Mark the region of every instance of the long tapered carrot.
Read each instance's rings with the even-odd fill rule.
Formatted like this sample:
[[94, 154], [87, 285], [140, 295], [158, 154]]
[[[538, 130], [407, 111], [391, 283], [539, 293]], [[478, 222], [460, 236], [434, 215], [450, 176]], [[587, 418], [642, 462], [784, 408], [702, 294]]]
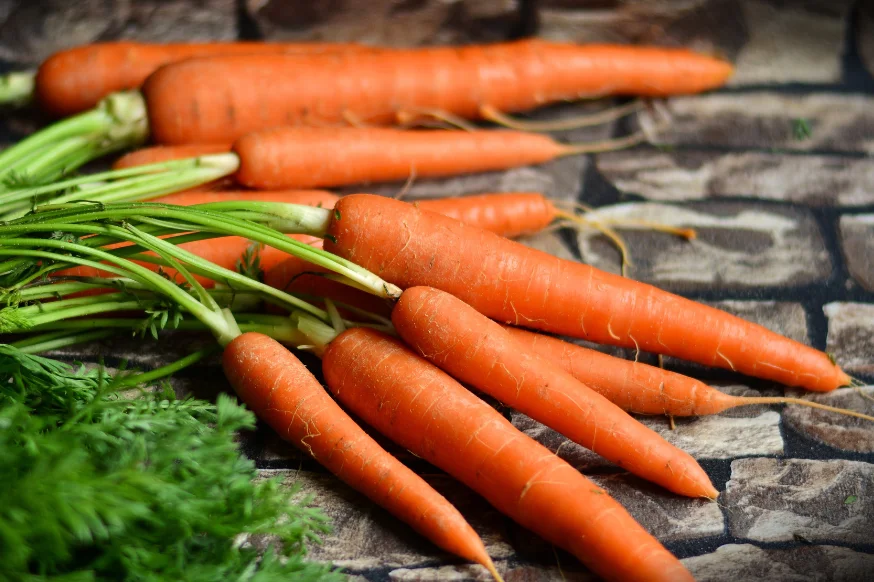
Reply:
[[452, 378], [393, 339], [369, 329], [355, 328], [341, 334], [329, 344], [323, 358], [323, 369], [329, 390], [348, 408], [380, 432], [468, 485], [503, 513], [558, 546], [567, 549], [605, 580], [651, 582], [693, 580], [682, 564], [637, 523], [614, 499], [561, 459], [513, 427], [505, 418], [456, 382]]
[[138, 88], [150, 74], [165, 64], [195, 57], [270, 53], [305, 54], [352, 50], [373, 50], [356, 44], [232, 42], [153, 44], [130, 42], [109, 42], [77, 47], [56, 53], [50, 57], [40, 66], [36, 76], [35, 89], [39, 105], [48, 112], [62, 117], [92, 108], [104, 97], [116, 91]]
[[510, 326], [504, 325], [504, 329], [526, 349], [532, 350], [567, 372], [624, 410], [642, 414], [662, 414], [672, 416], [695, 416], [716, 414], [734, 407], [767, 404], [796, 404], [869, 420], [874, 420], [871, 416], [850, 410], [842, 409], [799, 398], [785, 397], [750, 397], [727, 394], [691, 377], [640, 362], [614, 357], [604, 353], [545, 335]]
[[336, 403], [301, 362], [277, 341], [258, 333], [246, 333], [239, 336], [226, 346], [222, 358], [225, 375], [245, 404], [281, 436], [308, 454], [342, 480], [403, 521], [443, 549], [480, 564], [495, 572], [495, 568], [480, 538], [457, 510], [443, 497], [416, 474], [387, 452], [358, 426]]
[[413, 287], [405, 290], [392, 312], [392, 321], [399, 335], [421, 355], [459, 380], [492, 396], [635, 474], [682, 495], [715, 498], [718, 494], [706, 473], [690, 455], [670, 444], [655, 432], [645, 427], [617, 406], [532, 350], [523, 348], [499, 325], [452, 295], [430, 287]]
[[577, 45], [534, 39], [493, 45], [458, 47], [431, 47], [383, 52], [343, 52], [299, 58], [280, 55], [229, 56], [185, 61], [161, 68], [142, 85], [149, 111], [152, 136], [161, 144], [232, 140], [250, 131], [283, 125], [346, 124], [355, 120], [371, 124], [391, 124], [418, 112], [436, 110], [465, 118], [480, 118], [488, 108], [506, 112], [524, 111], [553, 102], [596, 96], [623, 94], [658, 96], [699, 92], [720, 86], [732, 72], [731, 64], [686, 50], [635, 46]]
[[435, 177], [496, 170], [546, 162], [562, 156], [620, 148], [643, 140], [641, 136], [598, 144], [562, 145], [546, 135], [506, 130], [403, 130], [388, 128], [312, 127], [282, 127], [246, 134], [234, 143], [234, 152], [239, 156], [240, 167], [235, 179], [249, 187], [265, 189], [326, 187], [373, 182], [404, 180], [410, 176]]
[[722, 311], [640, 283], [575, 262], [563, 260], [458, 221], [396, 200], [362, 194], [343, 197], [335, 207], [335, 216], [328, 228], [325, 250], [347, 258], [402, 288], [427, 285], [452, 293], [482, 313], [500, 321], [603, 343], [666, 354], [706, 365], [732, 369], [746, 374], [824, 392], [849, 383], [850, 379], [826, 354]]

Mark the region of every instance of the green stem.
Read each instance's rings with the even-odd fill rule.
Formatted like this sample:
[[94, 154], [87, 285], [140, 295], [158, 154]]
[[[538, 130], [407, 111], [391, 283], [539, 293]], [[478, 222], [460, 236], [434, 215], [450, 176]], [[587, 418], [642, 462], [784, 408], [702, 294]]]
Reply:
[[32, 135], [0, 153], [0, 178], [5, 177], [16, 165], [22, 159], [33, 152], [71, 137], [95, 135], [102, 136], [104, 140], [130, 145], [144, 143], [149, 135], [145, 102], [139, 92], [119, 92], [104, 98], [95, 109], [69, 118], [56, 123]]
[[166, 377], [198, 362], [220, 350], [220, 346], [212, 346], [212, 347], [197, 351], [171, 363], [148, 372], [126, 376], [121, 379], [116, 381], [114, 385], [118, 387], [126, 387], [144, 384], [146, 385], [151, 383], [158, 379]]
[[21, 71], [9, 73], [0, 77], [0, 105], [4, 105], [18, 107], [29, 104], [34, 97], [36, 70], [29, 71]]
[[27, 354], [38, 354], [44, 352], [104, 338], [117, 334], [116, 330], [96, 330], [72, 335], [66, 331], [53, 332], [18, 341], [10, 344]]

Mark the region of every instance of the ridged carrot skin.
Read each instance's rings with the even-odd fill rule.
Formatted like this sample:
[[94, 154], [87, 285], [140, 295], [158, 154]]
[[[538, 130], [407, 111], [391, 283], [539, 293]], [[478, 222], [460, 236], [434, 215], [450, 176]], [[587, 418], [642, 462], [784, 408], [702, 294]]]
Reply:
[[523, 413], [629, 471], [681, 495], [716, 498], [718, 494], [706, 473], [690, 455], [667, 442], [662, 437], [633, 418], [615, 404], [582, 383], [549, 360], [522, 346], [498, 324], [450, 294], [430, 287], [413, 287], [405, 290], [392, 313], [392, 322], [402, 339], [421, 355], [457, 379], [494, 397], [504, 404]]
[[480, 117], [483, 105], [505, 112], [525, 111], [553, 102], [608, 95], [662, 96], [700, 92], [721, 86], [733, 71], [729, 63], [685, 50], [635, 46], [579, 45], [533, 39], [500, 44], [459, 47], [429, 47], [381, 52], [343, 51], [300, 58], [284, 55], [227, 56], [172, 64], [153, 73], [142, 87], [148, 104], [152, 134], [158, 143], [173, 144], [231, 139], [255, 130], [284, 125], [347, 125], [351, 119], [378, 125], [394, 124], [401, 116], [434, 109], [472, 119]]
[[628, 582], [688, 581], [693, 579], [681, 563], [637, 523], [614, 499], [553, 453], [513, 427], [505, 418], [452, 378], [393, 339], [369, 329], [357, 328], [344, 332], [328, 345], [322, 362], [328, 388], [349, 409], [386, 436], [474, 489], [497, 509], [554, 544], [571, 552], [605, 580]]
[[224, 350], [223, 367], [227, 378], [247, 407], [274, 429], [280, 436], [308, 454], [342, 480], [403, 521], [440, 547], [464, 558], [485, 565], [491, 565], [491, 561], [479, 537], [458, 511], [443, 497], [416, 474], [387, 452], [358, 426], [335, 402], [302, 363], [281, 344], [262, 334], [246, 333], [233, 340]]
[[692, 416], [716, 414], [740, 404], [737, 398], [719, 391], [696, 379], [657, 367], [612, 356], [552, 337], [505, 325], [504, 329], [518, 342], [555, 364], [624, 410], [641, 414], [681, 416]]
[[444, 216], [399, 201], [371, 195], [359, 194], [343, 197], [335, 207], [343, 219], [332, 221], [327, 232], [336, 242], [327, 239], [323, 248], [358, 264], [399, 287], [432, 286], [455, 295], [484, 314], [502, 322], [603, 343], [661, 353], [710, 366], [733, 369], [742, 373], [823, 392], [849, 383], [849, 377], [823, 353], [727, 313], [644, 284], [576, 262], [564, 260]]
[[451, 217], [473, 226], [487, 230], [508, 238], [512, 238], [538, 232], [550, 225], [557, 217], [557, 210], [551, 201], [542, 194], [533, 192], [515, 192], [511, 193], [493, 193], [447, 198], [420, 200], [412, 203], [421, 208]]
[[567, 148], [546, 135], [515, 131], [485, 130], [474, 131], [450, 130], [403, 130], [387, 128], [316, 127], [284, 127], [250, 133], [236, 141], [233, 150], [240, 158], [240, 167], [236, 175], [237, 181], [248, 187], [262, 189], [329, 187], [362, 183], [406, 180], [411, 174], [420, 177], [435, 177], [503, 169], [545, 162], [560, 156]]
[[207, 56], [275, 53], [310, 54], [341, 50], [360, 50], [366, 47], [351, 44], [269, 43], [260, 42], [151, 44], [132, 42], [110, 42], [86, 45], [55, 53], [39, 67], [35, 87], [39, 104], [45, 111], [58, 116], [65, 116], [91, 109], [103, 98], [113, 92], [140, 87], [147, 77], [162, 65], [190, 58]]

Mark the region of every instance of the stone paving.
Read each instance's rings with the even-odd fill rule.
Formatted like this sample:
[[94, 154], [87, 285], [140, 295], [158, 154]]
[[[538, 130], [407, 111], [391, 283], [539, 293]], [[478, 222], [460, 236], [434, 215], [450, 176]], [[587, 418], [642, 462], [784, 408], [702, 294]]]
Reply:
[[[669, 100], [672, 123], [658, 134], [657, 144], [620, 152], [561, 160], [540, 166], [439, 181], [417, 181], [407, 194], [410, 199], [497, 190], [540, 190], [557, 199], [595, 205], [600, 216], [641, 218], [698, 229], [694, 242], [639, 230], [622, 230], [634, 260], [628, 275], [715, 305], [833, 354], [845, 371], [874, 383], [874, 16], [872, 3], [843, 1], [707, 0], [573, 2], [380, 0], [369, 4], [366, 13], [350, 2], [301, 3], [276, 0], [62, 1], [0, 2], [0, 57], [10, 66], [30, 65], [63, 46], [106, 39], [190, 40], [251, 38], [385, 42], [401, 45], [497, 40], [523, 34], [585, 42], [627, 42], [681, 45], [727, 55], [739, 68], [729, 87], [713, 94]], [[678, 419], [673, 431], [664, 417], [643, 418], [643, 422], [698, 458], [722, 493], [718, 503], [678, 498], [638, 480], [521, 414], [505, 410], [515, 425], [597, 481], [686, 563], [700, 581], [838, 581], [874, 579], [874, 427], [864, 422], [796, 406], [752, 406], [700, 419]], [[467, 565], [432, 546], [265, 429], [240, 437], [244, 448], [265, 474], [300, 483], [332, 517], [335, 529], [311, 554], [345, 568], [354, 582], [488, 580], [483, 568]], [[579, 563], [497, 513], [478, 496], [409, 453], [386, 445], [457, 505], [483, 538], [507, 582], [574, 581], [593, 580]], [[796, 396], [874, 414], [874, 387], [814, 395], [665, 358], [666, 366], [701, 378], [731, 394]], [[530, 246], [618, 273], [619, 254], [597, 230], [564, 231], [523, 239]], [[182, 354], [199, 340], [182, 334], [145, 352], [139, 343], [115, 340], [65, 350], [56, 355], [93, 361], [102, 353], [110, 365], [124, 359], [144, 368]], [[174, 380], [178, 390], [208, 397], [228, 388], [214, 359]], [[634, 130], [633, 120], [556, 136], [567, 141], [602, 139]], [[597, 103], [549, 108], [534, 117], [555, 118], [598, 107]], [[5, 140], [33, 128], [33, 120], [13, 117], [7, 124]], [[401, 184], [369, 186], [370, 190], [394, 195]]]

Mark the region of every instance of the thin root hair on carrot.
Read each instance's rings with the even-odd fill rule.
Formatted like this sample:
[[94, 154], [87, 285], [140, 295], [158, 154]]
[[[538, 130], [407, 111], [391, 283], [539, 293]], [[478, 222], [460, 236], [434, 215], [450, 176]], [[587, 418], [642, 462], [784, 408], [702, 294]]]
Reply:
[[397, 193], [394, 197], [395, 199], [400, 200], [404, 198], [409, 192], [416, 178], [416, 171], [415, 166], [411, 166], [411, 169], [408, 177], [403, 186]]
[[516, 130], [536, 132], [564, 131], [587, 127], [602, 125], [640, 111], [644, 106], [643, 100], [634, 100], [627, 103], [609, 108], [593, 113], [584, 114], [570, 118], [547, 121], [538, 121], [522, 119], [509, 115], [489, 105], [480, 107], [480, 113], [484, 119], [505, 127]]
[[874, 422], [874, 416], [851, 410], [827, 405], [801, 398], [785, 397], [739, 397], [737, 401], [741, 405], [772, 404], [793, 404], [853, 417]]
[[470, 132], [478, 130], [477, 126], [469, 122], [463, 118], [447, 111], [431, 108], [408, 108], [397, 113], [396, 118], [400, 127], [413, 127], [422, 125], [422, 118], [430, 118], [442, 122], [451, 128], [455, 128]]
[[571, 227], [579, 229], [581, 227], [588, 227], [596, 229], [611, 241], [620, 253], [620, 265], [622, 277], [627, 276], [627, 268], [633, 266], [628, 248], [622, 237], [613, 229], [596, 220], [589, 220], [576, 215], [559, 210], [556, 215], [568, 221], [556, 223], [561, 227]]

